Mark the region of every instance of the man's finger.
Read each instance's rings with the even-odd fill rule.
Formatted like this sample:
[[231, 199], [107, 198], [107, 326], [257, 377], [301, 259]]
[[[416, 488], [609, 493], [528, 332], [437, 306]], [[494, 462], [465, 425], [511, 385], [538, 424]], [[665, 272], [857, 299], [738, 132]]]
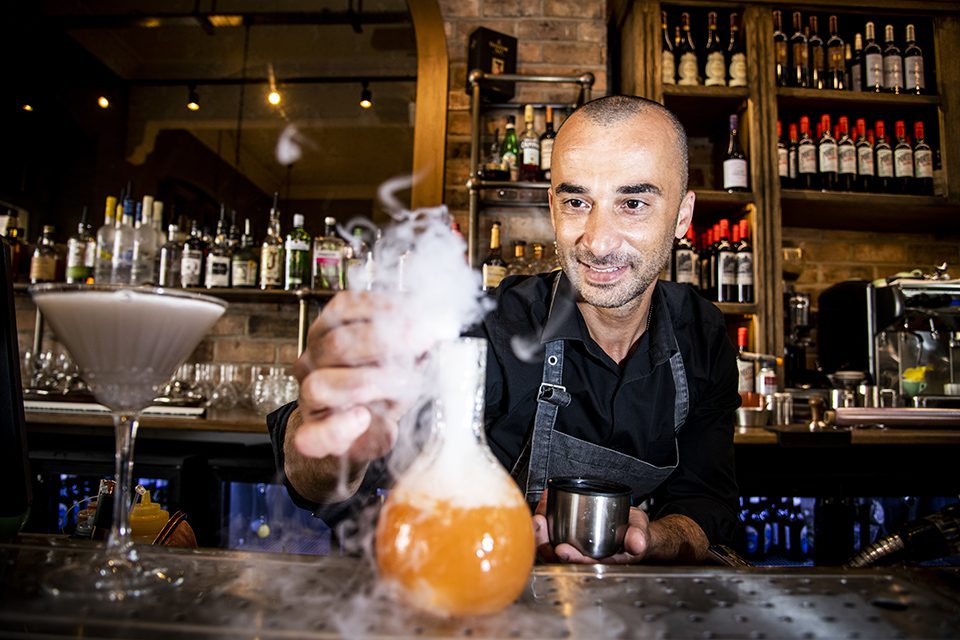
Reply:
[[311, 326], [308, 332], [308, 342], [311, 342], [336, 327], [351, 323], [368, 321], [378, 315], [390, 312], [395, 307], [395, 303], [388, 292], [345, 291], [337, 294], [326, 304], [321, 313]]
[[352, 367], [350, 368], [326, 368], [316, 370], [310, 373], [301, 381], [300, 396], [302, 411], [309, 413], [315, 408], [339, 408], [385, 400], [408, 403], [419, 393], [419, 376], [413, 375], [411, 371], [388, 367]]
[[[379, 331], [371, 323], [359, 322], [335, 327], [315, 339], [309, 346], [310, 359], [314, 368], [370, 365], [390, 359], [390, 354], [403, 351], [404, 347], [391, 336]], [[418, 354], [410, 354], [411, 361]]]
[[331, 455], [340, 456], [345, 454], [371, 425], [371, 414], [365, 407], [357, 406], [346, 410], [327, 414], [319, 420], [311, 420], [307, 414], [303, 416], [304, 423], [297, 429], [294, 442], [298, 450], [305, 455], [316, 458], [323, 458]]

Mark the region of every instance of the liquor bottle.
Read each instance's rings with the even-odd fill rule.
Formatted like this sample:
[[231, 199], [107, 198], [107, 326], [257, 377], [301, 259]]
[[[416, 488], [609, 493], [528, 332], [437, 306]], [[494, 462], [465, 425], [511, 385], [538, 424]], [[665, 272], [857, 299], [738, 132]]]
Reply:
[[86, 220], [88, 207], [84, 206], [76, 234], [70, 237], [67, 244], [66, 283], [92, 283], [96, 258], [96, 240], [90, 233], [90, 227]]
[[921, 50], [916, 43], [915, 28], [913, 24], [906, 25], [906, 46], [903, 53], [903, 68], [905, 91], [908, 93], [919, 94], [923, 94], [925, 90], [924, 69], [923, 55]]
[[507, 265], [502, 256], [502, 250], [500, 237], [501, 223], [497, 221], [493, 221], [491, 226], [490, 247], [489, 252], [482, 263], [482, 287], [484, 291], [488, 291], [497, 287], [506, 275]]
[[922, 121], [916, 121], [914, 125], [914, 131], [915, 145], [913, 150], [914, 162], [914, 177], [915, 187], [914, 192], [919, 195], [933, 195], [933, 155], [931, 147], [926, 143], [924, 135], [924, 126]]
[[829, 87], [827, 76], [827, 52], [825, 43], [818, 33], [818, 17], [814, 15], [809, 17], [809, 21], [810, 35], [808, 40], [810, 67], [810, 86], [817, 89], [824, 89]]
[[802, 30], [801, 19], [801, 13], [797, 11], [793, 13], [793, 32], [790, 38], [791, 60], [791, 84], [796, 87], [810, 87], [810, 70], [808, 41]]
[[182, 257], [181, 252], [182, 246], [178, 239], [179, 229], [177, 224], [170, 224], [168, 227], [167, 240], [162, 246], [160, 250], [160, 263], [158, 275], [158, 282], [159, 286], [168, 288], [181, 286], [181, 278], [180, 274]]
[[149, 196], [145, 196], [139, 207], [135, 222], [133, 246], [133, 259], [130, 283], [135, 284], [156, 283], [156, 264], [158, 243], [150, 215], [152, 211], [153, 199]]
[[231, 282], [233, 287], [244, 288], [252, 288], [257, 286], [258, 262], [251, 229], [251, 223], [249, 218], [244, 218], [244, 232], [240, 237], [238, 247], [233, 253], [231, 261]]
[[875, 160], [876, 178], [875, 185], [877, 191], [885, 193], [893, 192], [894, 188], [894, 166], [893, 151], [885, 134], [885, 126], [883, 121], [879, 120], [875, 122], [876, 141], [874, 146], [875, 152]]
[[726, 63], [723, 50], [720, 44], [717, 32], [717, 13], [712, 11], [708, 13], [708, 30], [705, 48], [703, 76], [705, 80], [705, 86], [726, 86]]
[[513, 253], [514, 257], [507, 270], [507, 275], [523, 275], [527, 274], [528, 264], [526, 257], [526, 242], [523, 240], [514, 240], [513, 245], [514, 250]]
[[285, 271], [284, 278], [286, 290], [293, 290], [309, 286], [311, 281], [311, 236], [304, 228], [304, 216], [298, 213], [293, 215], [293, 227], [286, 237], [285, 248]]
[[29, 279], [32, 284], [47, 282], [54, 282], [56, 278], [58, 257], [53, 236], [56, 227], [49, 225], [44, 225], [30, 261], [29, 270]]
[[667, 23], [667, 11], [661, 11], [661, 30], [662, 34], [661, 51], [661, 82], [665, 85], [676, 85], [676, 73], [675, 54], [673, 45], [670, 40]]
[[207, 245], [203, 239], [201, 230], [198, 221], [193, 220], [191, 224], [191, 231], [184, 243], [181, 255], [180, 277], [181, 287], [201, 287], [207, 249]]
[[714, 233], [712, 228], [709, 228], [702, 234], [699, 254], [700, 284], [699, 288], [701, 295], [707, 299], [715, 299], [715, 289], [712, 270], [713, 266], [714, 254], [713, 250], [714, 244]]
[[913, 193], [914, 169], [914, 163], [913, 150], [906, 138], [905, 122], [899, 119], [895, 124], [896, 145], [893, 150], [894, 178], [894, 191], [903, 194]]
[[698, 274], [698, 257], [693, 242], [695, 233], [692, 224], [687, 230], [685, 235], [676, 241], [672, 250], [671, 267], [673, 281], [682, 284], [689, 284], [697, 288], [699, 279]]
[[798, 183], [798, 129], [796, 124], [789, 124], [789, 130], [788, 161], [788, 176], [787, 187], [796, 188]]
[[679, 85], [692, 86], [700, 84], [699, 71], [699, 67], [696, 50], [690, 26], [690, 14], [684, 11], [681, 15], [681, 23], [682, 37], [678, 51], [679, 59], [678, 69]]
[[723, 158], [723, 189], [729, 192], [741, 192], [748, 191], [747, 162], [739, 140], [738, 125], [738, 116], [734, 114], [729, 117], [729, 133], [728, 148]]
[[207, 256], [205, 274], [205, 288], [224, 287], [230, 287], [231, 263], [231, 256], [225, 216], [225, 207], [221, 205], [220, 215], [212, 245]]
[[788, 526], [785, 543], [788, 558], [795, 561], [806, 561], [809, 557], [810, 548], [809, 539], [809, 527], [805, 516], [803, 512], [801, 498], [792, 498], [792, 507], [789, 512]]
[[821, 191], [831, 191], [837, 188], [838, 161], [837, 154], [837, 143], [831, 132], [830, 117], [827, 113], [821, 117], [822, 133], [817, 146], [818, 168], [818, 175]]
[[240, 235], [240, 231], [237, 222], [237, 211], [233, 208], [231, 211], [231, 220], [228, 235], [227, 233], [228, 246], [231, 252], [231, 257], [235, 250], [239, 247]]
[[777, 120], [777, 159], [778, 173], [781, 189], [790, 186], [790, 161], [788, 148], [783, 139], [783, 133], [781, 120]]
[[261, 290], [281, 289], [283, 285], [283, 243], [279, 220], [278, 195], [275, 191], [272, 208], [270, 210], [266, 235], [261, 246], [259, 284]]
[[520, 161], [519, 176], [520, 180], [534, 182], [540, 179], [540, 138], [534, 129], [534, 106], [527, 104], [524, 109], [524, 116], [525, 128], [519, 139]]
[[788, 58], [788, 53], [789, 49], [787, 36], [782, 30], [782, 13], [779, 9], [773, 11], [774, 32], [773, 36], [775, 61], [775, 78], [777, 86], [784, 87], [790, 85], [790, 70]]
[[837, 142], [838, 166], [838, 187], [840, 191], [853, 191], [856, 185], [857, 171], [857, 157], [856, 146], [849, 134], [849, 124], [847, 116], [840, 116], [839, 121], [839, 127], [840, 137]]
[[535, 275], [539, 273], [548, 271], [552, 268], [546, 264], [545, 251], [545, 247], [542, 243], [534, 242], [532, 246], [533, 250], [533, 255], [528, 266], [528, 273]]
[[737, 302], [737, 260], [736, 253], [730, 241], [729, 219], [721, 219], [719, 225], [719, 239], [714, 248], [715, 257], [714, 261], [715, 269], [712, 276], [716, 286], [716, 302]]
[[729, 78], [728, 86], [747, 86], [746, 57], [743, 45], [740, 31], [739, 14], [736, 12], [731, 12], [730, 17], [730, 38], [727, 49], [727, 62]]
[[827, 78], [826, 87], [835, 90], [847, 90], [846, 69], [845, 44], [838, 32], [838, 19], [836, 15], [829, 15], [829, 28], [830, 36], [826, 44], [827, 52]]
[[865, 33], [866, 41], [863, 52], [863, 64], [864, 82], [863, 91], [881, 93], [884, 88], [884, 77], [883, 53], [879, 45], [875, 39], [875, 28], [873, 22], [867, 22], [865, 26]]
[[801, 189], [815, 189], [817, 185], [817, 147], [810, 135], [809, 122], [808, 116], [801, 116], [800, 121], [800, 132], [801, 136], [797, 146], [798, 181], [797, 187]]
[[742, 395], [755, 392], [755, 381], [754, 360], [743, 358], [742, 354], [748, 351], [748, 327], [737, 327], [737, 364], [739, 373], [738, 392]]
[[25, 252], [25, 244], [21, 239], [21, 231], [18, 225], [18, 212], [14, 209], [8, 209], [7, 214], [6, 229], [4, 239], [8, 247], [10, 253], [9, 276], [11, 282], [17, 282], [21, 265]]
[[553, 123], [553, 106], [546, 106], [546, 112], [545, 131], [540, 137], [540, 180], [550, 181], [551, 177], [552, 155], [553, 146], [556, 136]]
[[856, 122], [858, 137], [856, 144], [857, 166], [857, 190], [861, 192], [870, 192], [874, 190], [874, 178], [875, 174], [874, 155], [873, 145], [867, 136], [865, 119], [859, 118]]
[[485, 180], [498, 181], [504, 181], [509, 179], [509, 172], [504, 170], [501, 155], [501, 142], [499, 136], [499, 129], [495, 129], [494, 134], [494, 138], [488, 150], [484, 161], [479, 170], [479, 177]]
[[313, 255], [314, 259], [313, 278], [313, 285], [315, 289], [339, 291], [344, 289], [344, 250], [347, 243], [337, 234], [336, 218], [327, 216], [324, 221], [325, 228], [322, 236], [314, 238]]
[[894, 26], [889, 24], [885, 26], [885, 45], [882, 56], [883, 72], [883, 88], [885, 92], [896, 94], [902, 93], [904, 89], [903, 76], [903, 61], [901, 51], [896, 45], [894, 39]]
[[849, 84], [848, 89], [852, 91], [864, 91], [863, 78], [863, 38], [860, 33], [856, 33], [854, 37], [854, 49], [852, 58], [848, 69], [849, 77]]
[[738, 222], [740, 240], [736, 248], [737, 300], [742, 303], [752, 303], [754, 299], [754, 287], [753, 250], [750, 241], [750, 229], [748, 220], [744, 218]]
[[515, 117], [511, 115], [507, 117], [504, 137], [501, 145], [500, 152], [503, 169], [508, 175], [509, 179], [515, 181], [519, 179], [519, 148], [515, 125]]
[[137, 206], [131, 198], [124, 198], [121, 217], [115, 229], [111, 267], [110, 282], [116, 284], [129, 284], [131, 280], [133, 267], [133, 256], [135, 232], [134, 226], [135, 210]]

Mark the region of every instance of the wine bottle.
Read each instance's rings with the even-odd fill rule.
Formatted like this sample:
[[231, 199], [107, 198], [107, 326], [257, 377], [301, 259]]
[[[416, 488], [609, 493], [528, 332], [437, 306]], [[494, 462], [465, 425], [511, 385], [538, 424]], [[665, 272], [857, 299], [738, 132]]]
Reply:
[[712, 11], [708, 13], [708, 22], [707, 41], [705, 46], [704, 69], [705, 86], [726, 86], [726, 64], [724, 55], [717, 32], [717, 13]]
[[849, 84], [848, 89], [854, 91], [863, 91], [863, 41], [861, 33], [856, 33], [854, 37], [854, 47], [853, 56], [849, 68]]
[[681, 15], [681, 24], [682, 36], [679, 51], [679, 65], [678, 72], [679, 80], [678, 84], [686, 86], [700, 85], [699, 70], [696, 49], [690, 27], [690, 14], [684, 11]]
[[925, 90], [924, 69], [923, 55], [921, 50], [916, 43], [915, 28], [913, 24], [906, 25], [906, 46], [903, 54], [905, 91], [909, 93], [919, 94], [923, 94]]
[[661, 54], [661, 82], [665, 85], [676, 85], [676, 69], [674, 48], [669, 36], [666, 11], [661, 11], [661, 29], [662, 33]]
[[736, 12], [731, 12], [730, 17], [730, 37], [727, 49], [727, 63], [729, 78], [728, 86], [747, 86], [746, 57], [741, 37], [739, 14]]
[[893, 150], [894, 176], [894, 191], [903, 194], [913, 193], [914, 167], [913, 150], [906, 138], [905, 122], [899, 119], [895, 124], [896, 145]]
[[885, 125], [883, 121], [879, 120], [875, 122], [876, 141], [874, 147], [875, 149], [876, 191], [886, 193], [893, 191], [894, 167], [893, 152], [885, 134]]
[[817, 147], [810, 135], [809, 120], [808, 116], [802, 116], [800, 120], [800, 132], [801, 136], [799, 141], [797, 150], [798, 162], [798, 188], [805, 189], [815, 189], [817, 185]]
[[790, 85], [790, 72], [788, 58], [788, 39], [786, 35], [782, 30], [782, 13], [779, 9], [773, 11], [774, 32], [773, 37], [774, 45], [775, 67], [775, 78], [777, 86], [784, 87]]
[[823, 40], [818, 33], [818, 17], [814, 15], [809, 17], [809, 23], [810, 35], [808, 40], [810, 67], [810, 86], [817, 89], [824, 89], [828, 87], [827, 73], [826, 46]]
[[849, 124], [847, 116], [840, 116], [839, 121], [839, 128], [840, 136], [837, 142], [838, 166], [838, 190], [843, 191], [853, 191], [856, 184], [856, 178], [857, 156], [855, 143], [849, 134]]
[[540, 137], [534, 129], [534, 105], [527, 104], [524, 109], [524, 119], [525, 127], [519, 139], [520, 159], [519, 180], [532, 182], [540, 179]]
[[822, 134], [818, 141], [818, 174], [821, 191], [830, 191], [837, 189], [837, 177], [838, 169], [837, 146], [836, 140], [831, 134], [830, 115], [824, 114], [821, 119]]
[[519, 147], [515, 124], [515, 116], [512, 115], [507, 117], [503, 142], [502, 141], [500, 152], [503, 168], [509, 175], [509, 179], [513, 181], [517, 181], [519, 177]]
[[482, 263], [482, 286], [484, 291], [495, 289], [500, 283], [506, 275], [507, 264], [502, 255], [501, 236], [500, 232], [502, 224], [498, 221], [494, 221], [491, 226], [490, 245], [489, 251]]
[[782, 124], [780, 120], [777, 120], [777, 157], [778, 175], [781, 187], [782, 188], [788, 187], [790, 183], [789, 174], [789, 154], [787, 146], [784, 142], [783, 137]]
[[894, 26], [889, 24], [885, 26], [885, 46], [883, 52], [882, 62], [883, 66], [883, 87], [886, 92], [896, 94], [902, 93], [904, 89], [903, 76], [903, 61], [901, 51], [896, 45], [894, 39]]
[[801, 13], [797, 11], [793, 13], [793, 33], [790, 38], [791, 60], [791, 84], [796, 87], [806, 88], [810, 86], [810, 71], [808, 41], [802, 30], [801, 17]]
[[738, 116], [734, 114], [729, 117], [729, 134], [728, 147], [723, 159], [723, 189], [729, 192], [742, 192], [748, 190], [747, 163], [746, 158], [740, 144], [738, 129]]
[[546, 110], [545, 131], [540, 137], [540, 179], [549, 182], [551, 178], [552, 152], [556, 136], [553, 123], [553, 108], [547, 105]]
[[922, 121], [916, 121], [914, 125], [914, 131], [915, 143], [913, 151], [914, 161], [914, 170], [915, 192], [920, 195], [933, 195], [933, 156], [932, 149], [926, 141], [924, 135], [924, 126]]
[[753, 251], [749, 236], [749, 221], [744, 217], [738, 223], [740, 240], [736, 248], [737, 298], [740, 303], [752, 303], [754, 299]]
[[826, 44], [827, 52], [827, 88], [835, 90], [847, 90], [845, 50], [848, 48], [838, 33], [838, 19], [836, 15], [829, 15], [829, 28], [830, 36]]
[[872, 143], [867, 135], [865, 119], [859, 118], [856, 122], [858, 137], [856, 144], [857, 166], [857, 190], [861, 192], [870, 192], [874, 190], [874, 178], [875, 174], [874, 159], [874, 151]]
[[716, 284], [716, 302], [738, 302], [737, 283], [737, 257], [730, 240], [729, 219], [721, 219], [719, 225], [719, 239], [715, 247], [715, 269], [713, 277]]
[[[883, 57], [881, 48], [875, 39], [875, 28], [873, 22], [867, 22], [865, 28], [865, 33], [866, 41], [863, 52], [864, 91], [878, 93], [883, 91]], [[877, 133], [879, 139], [880, 134]]]
[[713, 252], [713, 229], [708, 229], [701, 237], [701, 248], [699, 252], [700, 284], [700, 292], [702, 296], [708, 299], [713, 299], [715, 296], [713, 292], [714, 288], [712, 278]]
[[798, 129], [796, 124], [789, 124], [789, 131], [788, 162], [788, 181], [785, 186], [792, 188], [796, 188], [798, 180]]
[[691, 224], [684, 236], [678, 239], [674, 244], [671, 263], [673, 280], [678, 283], [696, 286], [698, 282], [697, 267], [698, 257], [693, 243], [694, 235], [694, 230]]

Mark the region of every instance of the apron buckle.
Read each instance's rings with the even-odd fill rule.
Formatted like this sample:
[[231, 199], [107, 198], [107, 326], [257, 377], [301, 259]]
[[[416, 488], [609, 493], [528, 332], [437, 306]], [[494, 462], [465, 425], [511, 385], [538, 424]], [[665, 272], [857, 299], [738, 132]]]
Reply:
[[558, 406], [567, 407], [572, 401], [571, 395], [564, 386], [542, 382], [540, 386], [537, 398], [539, 402], [546, 402]]

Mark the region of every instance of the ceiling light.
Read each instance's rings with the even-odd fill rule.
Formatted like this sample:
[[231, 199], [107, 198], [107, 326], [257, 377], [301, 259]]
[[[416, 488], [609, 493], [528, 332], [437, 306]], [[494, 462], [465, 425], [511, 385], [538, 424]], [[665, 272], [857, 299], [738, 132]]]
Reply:
[[238, 27], [243, 25], [243, 16], [237, 15], [214, 14], [207, 16], [207, 19], [212, 26], [217, 27]]
[[100, 95], [97, 100], [97, 103], [100, 108], [105, 109], [109, 108], [110, 104], [109, 100], [106, 96]]
[[368, 82], [363, 80], [362, 85], [361, 98], [359, 104], [363, 109], [368, 109], [373, 106], [372, 99], [372, 94], [368, 86]]
[[282, 99], [281, 95], [275, 87], [268, 93], [267, 100], [270, 105], [277, 106], [281, 103]]
[[196, 111], [200, 109], [199, 95], [195, 86], [191, 85], [188, 90], [188, 100], [186, 106], [190, 111]]
[[30, 112], [32, 112], [34, 109], [32, 105], [28, 103], [24, 103], [21, 108], [25, 111]]

